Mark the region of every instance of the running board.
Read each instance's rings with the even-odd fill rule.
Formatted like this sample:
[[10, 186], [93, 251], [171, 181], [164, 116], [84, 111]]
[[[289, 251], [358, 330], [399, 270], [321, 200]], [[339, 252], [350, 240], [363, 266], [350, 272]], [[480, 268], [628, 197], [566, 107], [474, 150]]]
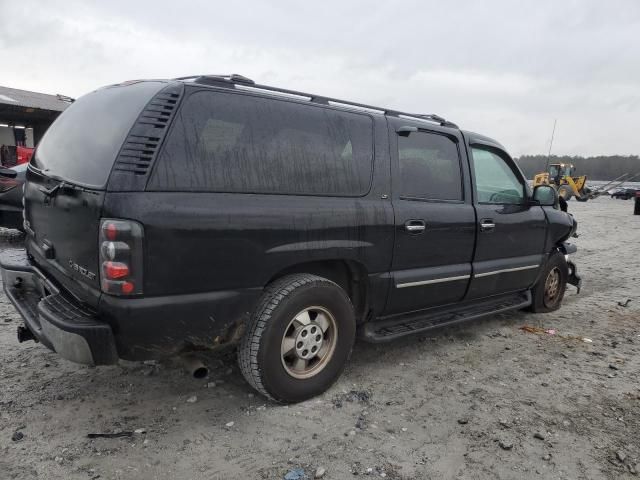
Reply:
[[375, 343], [391, 341], [404, 336], [475, 319], [512, 310], [520, 309], [530, 306], [532, 301], [530, 291], [526, 291], [477, 302], [462, 307], [458, 304], [444, 309], [439, 309], [434, 312], [427, 312], [377, 321], [368, 322], [362, 328], [360, 333], [364, 340]]

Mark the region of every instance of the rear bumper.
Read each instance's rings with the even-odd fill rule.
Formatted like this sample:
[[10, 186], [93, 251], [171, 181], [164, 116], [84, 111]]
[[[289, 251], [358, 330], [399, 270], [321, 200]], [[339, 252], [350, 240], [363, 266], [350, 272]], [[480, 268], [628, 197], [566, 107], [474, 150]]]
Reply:
[[[116, 363], [119, 358], [127, 360], [144, 360], [164, 358], [196, 350], [206, 350], [237, 342], [249, 316], [262, 292], [262, 288], [253, 288], [166, 296], [131, 298], [102, 295], [96, 310], [76, 301], [73, 296], [28, 260], [24, 248], [0, 252], [0, 268], [6, 294], [23, 318], [26, 326], [36, 339], [63, 357], [78, 363], [100, 365]], [[19, 336], [25, 340], [30, 336], [24, 332]]]
[[98, 319], [94, 312], [76, 304], [61, 294], [57, 287], [50, 282], [40, 271], [29, 263], [24, 250], [15, 249], [2, 252], [0, 262], [4, 291], [23, 318], [26, 326], [37, 340], [64, 358], [78, 363], [94, 365], [103, 365], [117, 363], [118, 357], [114, 336], [111, 327]]

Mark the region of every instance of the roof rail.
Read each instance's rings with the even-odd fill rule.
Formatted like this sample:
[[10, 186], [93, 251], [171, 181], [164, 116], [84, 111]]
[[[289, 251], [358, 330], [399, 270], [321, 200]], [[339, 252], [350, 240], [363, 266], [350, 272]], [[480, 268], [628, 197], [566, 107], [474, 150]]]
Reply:
[[252, 80], [242, 75], [236, 74], [224, 75], [207, 74], [203, 75], [195, 75], [175, 78], [174, 80], [184, 80], [182, 81], [191, 80], [196, 83], [207, 84], [211, 82], [220, 82], [231, 83], [248, 84], [252, 85], [256, 83]]
[[281, 88], [258, 84], [246, 77], [238, 74], [233, 74], [229, 75], [196, 75], [185, 77], [176, 78], [175, 80], [193, 81], [195, 83], [217, 86], [238, 86], [243, 89], [269, 92], [306, 99], [311, 102], [328, 105], [333, 105], [359, 109], [367, 111], [371, 111], [389, 116], [421, 120], [432, 122], [445, 127], [455, 128], [459, 128], [455, 123], [448, 121], [442, 117], [434, 114], [415, 114], [349, 101]]

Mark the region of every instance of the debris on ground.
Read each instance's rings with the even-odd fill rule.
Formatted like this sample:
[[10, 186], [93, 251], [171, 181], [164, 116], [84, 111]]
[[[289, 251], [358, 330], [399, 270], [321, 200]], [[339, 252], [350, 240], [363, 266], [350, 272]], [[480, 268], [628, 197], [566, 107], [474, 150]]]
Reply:
[[520, 327], [520, 330], [522, 330], [528, 333], [541, 334], [556, 335], [558, 331], [555, 329], [551, 328], [547, 329], [539, 327], [525, 325]]
[[97, 433], [90, 433], [86, 436], [91, 439], [100, 438], [111, 438], [132, 437], [135, 433], [131, 431], [123, 431], [119, 432]]
[[565, 340], [576, 340], [581, 341], [585, 343], [593, 343], [592, 339], [586, 337], [569, 335], [559, 335], [557, 329], [547, 329], [528, 325], [524, 325], [518, 328], [525, 332], [539, 335], [543, 334], [556, 336]]
[[341, 408], [344, 402], [356, 403], [369, 403], [371, 398], [371, 394], [367, 391], [363, 390], [352, 390], [335, 396], [332, 401], [335, 408]]
[[510, 450], [513, 448], [513, 444], [511, 441], [504, 439], [500, 439], [498, 442], [499, 446], [504, 450]]
[[326, 472], [326, 469], [322, 467], [318, 467], [315, 472], [314, 477], [314, 479], [319, 479], [323, 478]]
[[628, 307], [632, 300], [628, 298], [625, 302], [617, 302], [619, 306], [626, 308]]
[[197, 395], [196, 397], [195, 395], [190, 397], [185, 401], [188, 403], [193, 403], [197, 402]]
[[13, 442], [17, 442], [22, 440], [24, 438], [24, 434], [20, 431], [15, 431], [12, 436], [11, 439]]
[[295, 468], [287, 473], [284, 477], [284, 480], [307, 480], [308, 478], [305, 472], [302, 468]]

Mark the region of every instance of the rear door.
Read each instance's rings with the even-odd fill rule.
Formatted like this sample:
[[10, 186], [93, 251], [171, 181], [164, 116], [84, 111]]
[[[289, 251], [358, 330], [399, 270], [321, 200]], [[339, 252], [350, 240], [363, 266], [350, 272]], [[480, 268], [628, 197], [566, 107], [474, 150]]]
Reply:
[[525, 179], [515, 163], [501, 147], [487, 142], [472, 142], [469, 146], [474, 193], [478, 221], [476, 249], [473, 261], [473, 275], [468, 296], [470, 300], [529, 288], [535, 280], [543, 262], [547, 223], [542, 207], [529, 204], [529, 190]]
[[98, 237], [100, 220], [107, 182], [114, 163], [129, 131], [147, 103], [166, 84], [159, 82], [138, 82], [119, 86], [106, 87], [86, 95], [75, 102], [53, 123], [37, 147], [28, 169], [24, 191], [26, 247], [36, 264], [82, 301], [96, 305], [100, 292]]
[[389, 118], [393, 184], [393, 202], [395, 218], [395, 240], [392, 264], [392, 283], [386, 311], [388, 315], [418, 310], [460, 301], [465, 295], [469, 283], [475, 236], [475, 213], [469, 193], [469, 186], [464, 180], [467, 176], [465, 150], [459, 130], [435, 126], [424, 129], [425, 123], [411, 123], [403, 119]]

